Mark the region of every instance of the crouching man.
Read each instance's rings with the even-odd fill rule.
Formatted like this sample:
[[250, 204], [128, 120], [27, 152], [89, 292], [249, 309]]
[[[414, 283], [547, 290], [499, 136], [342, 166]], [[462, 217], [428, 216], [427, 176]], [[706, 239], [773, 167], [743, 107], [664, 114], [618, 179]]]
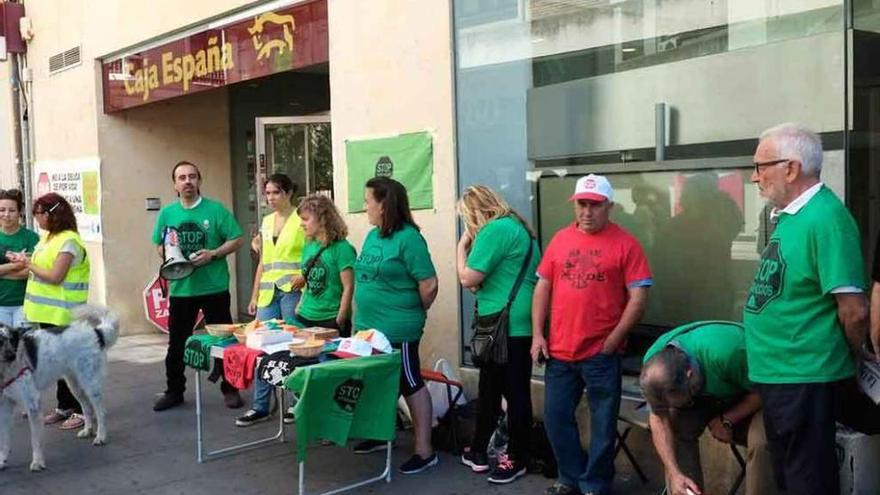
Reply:
[[640, 379], [641, 387], [651, 409], [649, 420], [654, 445], [665, 468], [668, 492], [672, 495], [687, 495], [687, 488], [696, 494], [702, 493], [703, 481], [698, 439], [707, 426], [715, 439], [725, 443], [736, 442], [747, 445], [746, 495], [764, 495], [778, 493], [774, 480], [772, 459], [767, 447], [762, 415], [757, 413], [761, 407], [760, 398], [751, 389], [747, 367], [744, 329], [740, 324], [731, 322], [696, 322], [673, 329], [661, 336], [646, 353]]

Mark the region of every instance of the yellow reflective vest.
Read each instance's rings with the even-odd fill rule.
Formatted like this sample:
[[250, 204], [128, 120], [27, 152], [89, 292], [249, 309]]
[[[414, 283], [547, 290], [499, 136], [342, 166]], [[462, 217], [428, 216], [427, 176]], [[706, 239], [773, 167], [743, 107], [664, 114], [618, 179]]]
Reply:
[[25, 317], [29, 322], [58, 325], [70, 324], [72, 308], [87, 302], [89, 290], [90, 263], [82, 240], [77, 232], [69, 230], [50, 236], [44, 233], [36, 247], [32, 259], [33, 265], [50, 271], [67, 240], [72, 241], [83, 250], [84, 256], [83, 261], [77, 265], [71, 265], [61, 284], [51, 284], [31, 272], [27, 284], [24, 305]]
[[275, 286], [286, 292], [290, 292], [292, 288], [292, 281], [301, 274], [301, 261], [302, 253], [305, 242], [305, 234], [301, 227], [301, 221], [296, 212], [292, 211], [278, 237], [277, 242], [273, 241], [277, 213], [273, 213], [264, 217], [261, 228], [262, 246], [261, 256], [262, 268], [262, 274], [259, 284], [257, 307], [266, 307], [272, 302]]

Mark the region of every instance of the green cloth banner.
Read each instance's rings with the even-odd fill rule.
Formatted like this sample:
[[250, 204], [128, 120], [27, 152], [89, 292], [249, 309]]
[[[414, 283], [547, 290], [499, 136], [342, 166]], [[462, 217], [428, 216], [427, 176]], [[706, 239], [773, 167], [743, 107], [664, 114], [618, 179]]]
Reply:
[[294, 409], [296, 419], [297, 457], [300, 462], [305, 461], [308, 442], [317, 439], [325, 439], [344, 446], [350, 438], [356, 438], [389, 441], [395, 437], [396, 410], [400, 376], [400, 352], [393, 353], [359, 358], [335, 360], [295, 369], [285, 383], [285, 387], [297, 393], [299, 399]]
[[388, 176], [402, 183], [407, 189], [411, 209], [433, 209], [433, 151], [431, 134], [427, 132], [416, 132], [384, 138], [364, 140], [346, 140], [346, 153], [348, 180], [348, 213], [364, 211], [363, 204], [363, 191], [366, 181], [376, 176]]

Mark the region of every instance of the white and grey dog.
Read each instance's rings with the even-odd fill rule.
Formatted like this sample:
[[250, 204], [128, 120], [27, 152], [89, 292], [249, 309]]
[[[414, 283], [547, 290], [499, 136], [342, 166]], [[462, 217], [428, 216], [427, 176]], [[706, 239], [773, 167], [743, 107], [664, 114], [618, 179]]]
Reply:
[[25, 407], [29, 420], [32, 450], [31, 471], [39, 471], [45, 468], [42, 446], [43, 420], [41, 416], [40, 395], [63, 377], [82, 407], [85, 425], [77, 436], [85, 439], [95, 434], [94, 445], [103, 445], [106, 441], [105, 409], [103, 402], [103, 387], [106, 364], [106, 350], [116, 342], [119, 331], [119, 320], [117, 315], [107, 309], [84, 305], [75, 310], [70, 326], [39, 330], [13, 329], [0, 324], [0, 469], [4, 469], [10, 450], [10, 434], [14, 403]]

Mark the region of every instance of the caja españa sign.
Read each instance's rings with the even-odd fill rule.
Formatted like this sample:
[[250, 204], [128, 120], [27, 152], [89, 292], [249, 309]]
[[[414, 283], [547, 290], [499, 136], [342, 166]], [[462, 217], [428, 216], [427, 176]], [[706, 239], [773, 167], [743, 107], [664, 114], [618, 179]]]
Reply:
[[326, 62], [329, 58], [327, 18], [327, 0], [314, 0], [255, 15], [246, 19], [215, 28], [209, 29], [145, 50], [102, 62], [102, 75], [105, 112], [109, 113], [179, 96]]

